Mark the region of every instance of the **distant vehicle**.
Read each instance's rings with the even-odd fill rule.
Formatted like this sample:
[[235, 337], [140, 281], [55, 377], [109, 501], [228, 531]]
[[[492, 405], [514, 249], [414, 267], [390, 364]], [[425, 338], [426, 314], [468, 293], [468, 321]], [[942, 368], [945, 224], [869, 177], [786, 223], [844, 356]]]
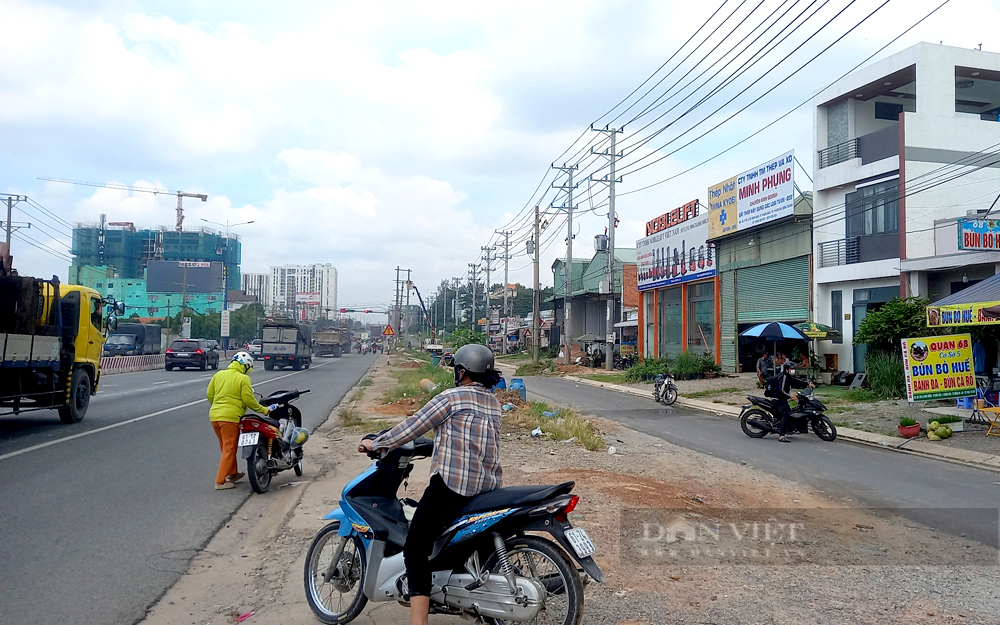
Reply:
[[295, 370], [307, 369], [311, 366], [312, 353], [310, 327], [303, 325], [299, 325], [291, 321], [275, 321], [265, 322], [262, 332], [262, 355], [265, 362], [265, 370], [272, 370], [276, 367], [291, 367]]
[[111, 305], [106, 327], [113, 331], [117, 325], [117, 316], [124, 313], [124, 305], [111, 299], [105, 301], [96, 290], [81, 286], [60, 284], [57, 278], [45, 280], [22, 276], [0, 276], [0, 344], [5, 345], [0, 357], [0, 414], [17, 414], [31, 411], [56, 409], [62, 423], [76, 423], [83, 419], [100, 381], [100, 361], [105, 335], [103, 313], [105, 305]]
[[[333, 328], [326, 328], [315, 333], [315, 347], [314, 352], [316, 356], [320, 357], [329, 355], [335, 358], [339, 358], [345, 353], [349, 353], [351, 342], [350, 335], [348, 330]], [[347, 346], [345, 350], [345, 343]]]
[[247, 351], [255, 360], [262, 359], [262, 349], [263, 341], [260, 339], [253, 339], [247, 346]]
[[205, 339], [177, 339], [166, 349], [165, 360], [165, 370], [170, 371], [175, 368], [184, 369], [191, 367], [196, 367], [203, 371], [209, 368], [218, 369], [219, 363], [219, 353], [212, 345], [210, 341]]
[[109, 334], [103, 348], [103, 356], [134, 355], [150, 355], [159, 354], [161, 350], [161, 342], [162, 330], [160, 325], [135, 323], [120, 323], [114, 331]]

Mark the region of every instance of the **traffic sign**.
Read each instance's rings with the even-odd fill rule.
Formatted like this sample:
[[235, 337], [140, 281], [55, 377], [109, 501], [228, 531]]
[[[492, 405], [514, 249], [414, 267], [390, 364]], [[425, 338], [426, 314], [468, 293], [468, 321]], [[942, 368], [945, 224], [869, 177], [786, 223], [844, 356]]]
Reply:
[[395, 333], [391, 325], [387, 325], [385, 329], [382, 334], [384, 336], [395, 336]]
[[221, 313], [221, 326], [220, 337], [224, 338], [228, 338], [230, 334], [230, 310], [222, 310]]

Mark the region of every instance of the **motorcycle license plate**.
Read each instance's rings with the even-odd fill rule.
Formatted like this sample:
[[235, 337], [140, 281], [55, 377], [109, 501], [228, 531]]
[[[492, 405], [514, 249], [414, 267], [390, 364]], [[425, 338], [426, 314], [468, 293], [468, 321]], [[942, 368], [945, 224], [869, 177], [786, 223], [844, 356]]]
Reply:
[[249, 432], [247, 433], [242, 433], [239, 438], [238, 443], [239, 447], [257, 445], [259, 438], [259, 432]]
[[573, 528], [564, 533], [579, 558], [586, 558], [596, 553], [596, 547], [585, 530], [581, 528]]

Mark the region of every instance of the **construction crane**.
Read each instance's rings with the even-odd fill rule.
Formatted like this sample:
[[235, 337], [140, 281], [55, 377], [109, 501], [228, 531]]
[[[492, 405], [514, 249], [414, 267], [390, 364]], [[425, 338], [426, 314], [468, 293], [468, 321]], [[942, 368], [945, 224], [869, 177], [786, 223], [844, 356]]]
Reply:
[[173, 191], [161, 188], [147, 187], [138, 187], [114, 183], [98, 183], [51, 178], [40, 177], [39, 180], [103, 188], [117, 189], [135, 192], [143, 192], [155, 194], [176, 195], [177, 199], [176, 218], [176, 231], [181, 232], [184, 218], [183, 211], [182, 198], [188, 197], [201, 199], [203, 202], [207, 202], [208, 195], [203, 194], [199, 194], [182, 191]]
[[425, 306], [419, 291], [413, 282], [409, 281], [407, 284], [408, 288], [412, 288], [416, 293], [419, 302], [432, 333], [432, 341], [436, 344], [436, 330], [430, 315]]

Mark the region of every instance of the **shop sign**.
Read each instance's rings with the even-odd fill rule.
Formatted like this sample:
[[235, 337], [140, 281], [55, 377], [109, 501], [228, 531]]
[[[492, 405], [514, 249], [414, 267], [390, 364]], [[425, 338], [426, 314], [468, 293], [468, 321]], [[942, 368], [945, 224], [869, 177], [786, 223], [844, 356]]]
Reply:
[[927, 318], [928, 327], [986, 325], [1000, 324], [1000, 301], [974, 303], [934, 306], [928, 306], [926, 310]]
[[709, 222], [709, 240], [788, 216], [793, 215], [795, 192], [793, 178], [794, 150], [708, 188]]
[[1000, 220], [968, 219], [959, 219], [958, 224], [958, 249], [963, 250], [996, 251], [1000, 251]]
[[925, 401], [976, 395], [976, 388], [972, 357], [971, 338], [969, 334], [902, 339], [901, 343], [908, 402]]
[[714, 257], [714, 250], [706, 244], [708, 233], [708, 213], [698, 209], [693, 217], [637, 241], [637, 258], [638, 290], [643, 291], [695, 280], [714, 277], [716, 273], [716, 263]]

